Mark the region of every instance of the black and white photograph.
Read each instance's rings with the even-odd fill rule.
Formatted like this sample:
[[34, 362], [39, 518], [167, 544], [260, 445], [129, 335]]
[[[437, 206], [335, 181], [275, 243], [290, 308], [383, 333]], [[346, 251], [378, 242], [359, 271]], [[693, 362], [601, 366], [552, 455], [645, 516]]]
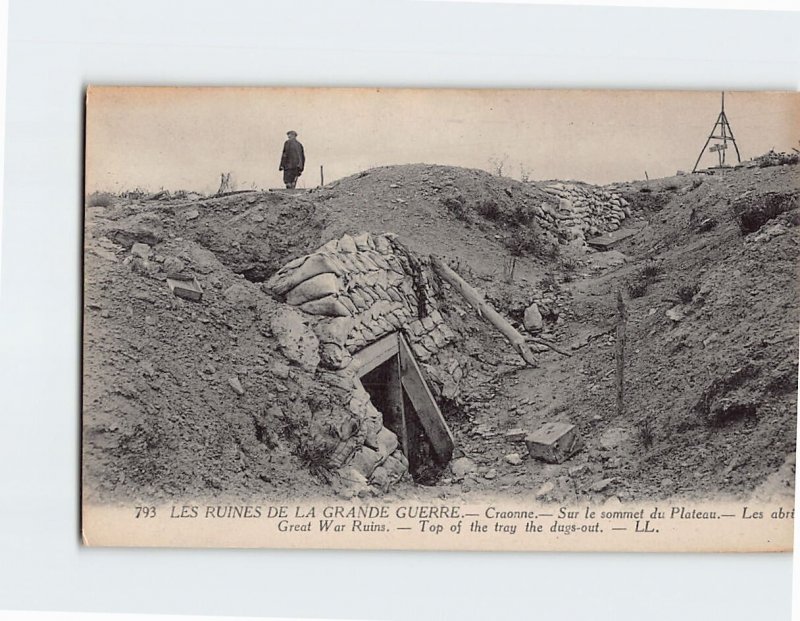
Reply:
[[797, 424], [798, 232], [800, 221], [800, 97], [786, 92], [701, 91], [384, 89], [89, 86], [86, 95], [82, 351], [82, 533], [86, 545], [528, 550], [753, 551], [791, 549]]

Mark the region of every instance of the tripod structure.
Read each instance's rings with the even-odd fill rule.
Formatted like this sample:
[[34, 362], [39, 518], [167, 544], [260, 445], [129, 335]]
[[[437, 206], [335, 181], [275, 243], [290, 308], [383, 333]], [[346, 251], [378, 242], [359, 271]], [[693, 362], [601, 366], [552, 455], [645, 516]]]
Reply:
[[[723, 90], [721, 97], [721, 110], [706, 142], [698, 157], [692, 170], [693, 174], [697, 169], [700, 161], [711, 140], [722, 141], [716, 143], [710, 147], [709, 151], [718, 153], [718, 168], [725, 168], [726, 151], [728, 147], [728, 142], [732, 143], [736, 152], [737, 162], [741, 162], [740, 154], [729, 122], [725, 113], [725, 99]], [[719, 133], [715, 135], [718, 130]]]

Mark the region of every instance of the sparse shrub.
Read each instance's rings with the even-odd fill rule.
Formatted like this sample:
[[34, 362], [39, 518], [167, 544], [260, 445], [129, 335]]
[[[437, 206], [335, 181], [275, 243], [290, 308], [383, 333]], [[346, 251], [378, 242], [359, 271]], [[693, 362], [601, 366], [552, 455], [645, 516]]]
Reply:
[[[735, 394], [749, 384], [761, 373], [762, 368], [749, 362], [743, 365], [735, 368], [726, 375], [715, 377], [704, 389], [700, 397], [693, 407], [693, 411], [712, 426], [724, 420], [728, 420], [743, 412], [735, 405], [740, 402], [736, 399], [730, 399], [731, 393]], [[735, 366], [735, 361], [730, 361], [728, 366]], [[745, 414], [754, 413], [745, 411]]]
[[467, 220], [468, 218], [467, 210], [465, 205], [465, 201], [462, 195], [458, 194], [457, 195], [445, 196], [439, 199], [441, 204], [459, 220]]
[[305, 444], [299, 444], [293, 451], [295, 455], [308, 470], [311, 474], [327, 480], [329, 474], [328, 469], [330, 450], [320, 445], [307, 443]]
[[646, 417], [637, 423], [637, 435], [641, 443], [645, 449], [649, 449], [653, 445], [654, 439], [654, 432], [650, 418]]
[[548, 272], [539, 282], [540, 289], [545, 290], [554, 290], [558, 288], [558, 283], [556, 279], [555, 274]]
[[494, 199], [483, 199], [477, 206], [477, 210], [480, 215], [490, 220], [497, 220], [501, 214], [499, 206]]
[[630, 202], [630, 208], [636, 211], [660, 212], [674, 197], [672, 193], [666, 191], [654, 192], [649, 188], [642, 188], [636, 193], [628, 193], [623, 196]]
[[553, 259], [559, 256], [560, 252], [560, 248], [558, 244], [550, 242], [545, 239], [540, 239], [539, 249], [535, 254], [540, 257], [543, 258]]
[[114, 205], [114, 197], [111, 193], [105, 192], [93, 192], [88, 198], [87, 202], [89, 207], [108, 207]]
[[557, 244], [548, 241], [538, 226], [532, 226], [525, 228], [521, 227], [513, 230], [510, 236], [504, 239], [504, 243], [513, 256], [523, 256], [530, 255], [542, 258], [556, 258], [560, 252]]
[[661, 266], [656, 263], [651, 261], [652, 262], [648, 262], [640, 272], [641, 277], [651, 283], [655, 281], [662, 271]]
[[770, 192], [757, 196], [748, 196], [737, 201], [732, 204], [732, 209], [741, 232], [745, 235], [758, 230], [768, 221], [785, 212], [793, 210], [798, 207], [798, 194], [792, 194]]
[[[332, 445], [321, 440], [319, 434], [314, 435], [308, 420], [286, 411], [281, 411], [277, 418], [281, 427], [279, 435], [289, 442], [291, 451], [313, 475], [326, 479], [328, 475], [329, 458], [332, 451]], [[308, 398], [314, 405], [314, 395]]]
[[656, 281], [661, 271], [661, 267], [657, 264], [653, 262], [649, 262], [640, 270], [627, 282], [626, 287], [631, 298], [636, 298], [643, 297], [646, 293], [650, 284]]
[[518, 225], [527, 226], [533, 221], [534, 217], [533, 211], [526, 204], [519, 204], [514, 207], [509, 218], [512, 223]]
[[501, 158], [495, 157], [489, 158], [490, 173], [491, 172], [499, 177], [503, 177], [503, 170], [506, 164], [508, 159], [508, 155], [504, 154]]
[[527, 235], [520, 229], [517, 229], [512, 232], [510, 236], [504, 239], [504, 243], [505, 245], [513, 256], [521, 257], [531, 253], [532, 251], [532, 245], [531, 237]]
[[688, 285], [683, 285], [678, 288], [677, 293], [678, 297], [682, 303], [686, 304], [690, 303], [699, 289], [699, 285], [696, 283]]
[[638, 298], [642, 297], [646, 294], [648, 286], [647, 282], [643, 280], [638, 279], [629, 281], [626, 286], [628, 293], [631, 298]]
[[575, 257], [571, 256], [562, 256], [559, 260], [559, 267], [564, 271], [570, 273], [576, 271], [579, 265], [579, 261]]

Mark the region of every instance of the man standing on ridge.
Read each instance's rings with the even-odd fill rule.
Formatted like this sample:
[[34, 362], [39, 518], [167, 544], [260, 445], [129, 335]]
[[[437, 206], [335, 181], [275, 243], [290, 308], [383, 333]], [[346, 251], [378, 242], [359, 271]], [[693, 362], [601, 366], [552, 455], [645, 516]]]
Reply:
[[304, 168], [305, 159], [303, 146], [297, 139], [297, 132], [293, 131], [287, 132], [288, 139], [284, 144], [280, 163], [279, 170], [283, 172], [283, 180], [287, 189], [291, 189], [295, 188], [297, 179], [302, 173]]

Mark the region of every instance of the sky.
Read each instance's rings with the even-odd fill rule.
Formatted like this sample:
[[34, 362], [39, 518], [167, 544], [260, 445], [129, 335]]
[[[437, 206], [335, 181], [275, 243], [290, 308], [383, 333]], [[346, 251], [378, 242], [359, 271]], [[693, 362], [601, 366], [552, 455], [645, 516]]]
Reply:
[[[720, 112], [720, 92], [662, 91], [630, 91], [366, 89], [91, 87], [87, 95], [86, 160], [87, 192], [162, 189], [215, 192], [222, 172], [231, 172], [237, 189], [281, 187], [280, 152], [288, 130], [295, 130], [306, 152], [306, 167], [297, 187], [317, 187], [322, 165], [326, 183], [374, 166], [414, 163], [454, 165], [496, 172], [501, 162], [503, 176], [536, 179], [568, 179], [599, 183], [668, 176], [691, 170]], [[727, 92], [724, 106], [743, 160], [773, 149], [781, 152], [800, 147], [800, 93]], [[716, 164], [716, 154], [705, 152], [700, 167]], [[735, 153], [728, 150], [728, 163], [735, 163]]]

